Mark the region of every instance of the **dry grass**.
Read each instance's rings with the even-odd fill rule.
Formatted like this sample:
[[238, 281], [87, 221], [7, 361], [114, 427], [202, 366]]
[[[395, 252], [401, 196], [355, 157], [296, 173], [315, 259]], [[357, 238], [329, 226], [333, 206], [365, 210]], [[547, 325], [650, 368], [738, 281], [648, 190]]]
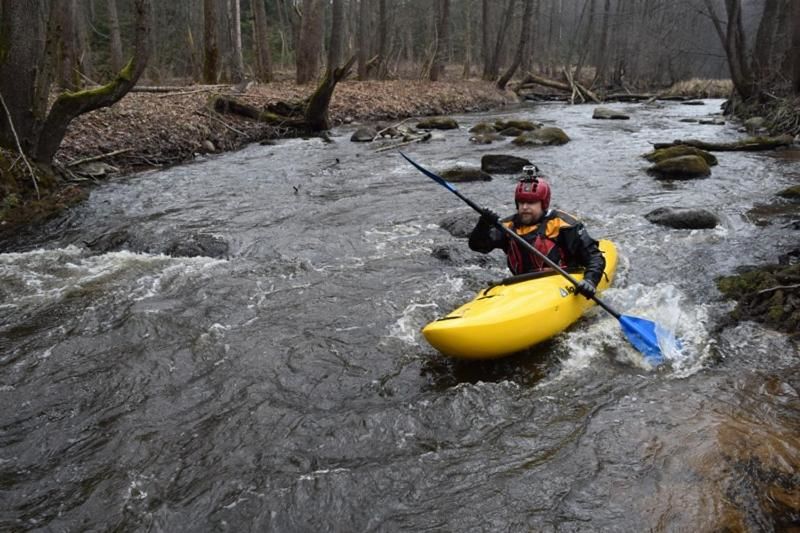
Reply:
[[731, 80], [723, 79], [696, 79], [686, 80], [677, 83], [670, 87], [666, 92], [666, 96], [683, 96], [697, 98], [729, 98], [733, 91], [733, 85]]

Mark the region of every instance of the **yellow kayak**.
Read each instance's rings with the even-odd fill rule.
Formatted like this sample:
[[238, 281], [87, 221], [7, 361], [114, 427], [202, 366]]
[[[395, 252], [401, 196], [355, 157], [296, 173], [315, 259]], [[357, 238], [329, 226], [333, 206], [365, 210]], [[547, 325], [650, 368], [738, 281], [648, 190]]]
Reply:
[[[516, 276], [483, 290], [472, 300], [447, 315], [428, 324], [422, 331], [428, 342], [445, 355], [467, 359], [492, 359], [512, 354], [555, 336], [580, 318], [583, 313], [596, 303], [574, 292], [574, 286], [557, 272], [543, 272], [535, 274]], [[604, 255], [606, 263], [604, 274], [598, 287], [598, 294], [612, 283], [617, 264], [617, 252], [613, 242], [601, 239], [600, 248]], [[583, 277], [582, 273], [569, 272], [579, 282]], [[521, 278], [525, 281], [515, 281]]]

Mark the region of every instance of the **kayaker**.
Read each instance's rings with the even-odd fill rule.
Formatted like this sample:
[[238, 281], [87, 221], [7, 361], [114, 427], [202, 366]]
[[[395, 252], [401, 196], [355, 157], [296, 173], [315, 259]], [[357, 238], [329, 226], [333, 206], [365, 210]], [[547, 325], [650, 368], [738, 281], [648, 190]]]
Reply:
[[515, 232], [554, 262], [564, 268], [575, 267], [585, 267], [584, 278], [575, 289], [589, 299], [594, 294], [605, 267], [605, 260], [596, 241], [587, 233], [584, 224], [571, 215], [555, 209], [549, 209], [552, 188], [541, 175], [537, 167], [531, 165], [524, 168], [525, 175], [516, 186], [515, 192], [516, 214], [501, 219], [493, 210], [485, 209], [469, 238], [469, 247], [476, 252], [488, 253], [495, 249], [501, 249], [506, 253], [508, 267], [514, 275], [549, 270], [548, 265], [537, 255], [524, 249], [494, 225], [499, 222]]

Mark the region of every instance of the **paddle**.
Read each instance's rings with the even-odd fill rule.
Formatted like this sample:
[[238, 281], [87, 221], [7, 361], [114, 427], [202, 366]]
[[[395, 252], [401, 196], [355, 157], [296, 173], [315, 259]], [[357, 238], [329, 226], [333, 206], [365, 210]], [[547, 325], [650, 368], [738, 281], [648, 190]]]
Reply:
[[[620, 314], [597, 296], [593, 294], [590, 298], [618, 320], [622, 330], [628, 340], [644, 357], [651, 365], [662, 364], [664, 355], [658, 341], [657, 330], [663, 332], [662, 336], [663, 340], [675, 343], [676, 349], [679, 344], [673, 335], [653, 322], [642, 318]], [[576, 287], [580, 284], [575, 278], [509, 228], [496, 221], [495, 226], [517, 241], [523, 247], [536, 255]], [[443, 178], [421, 166], [400, 151], [400, 153], [405, 159], [422, 173], [452, 192], [477, 212], [483, 214], [484, 209], [462, 194], [450, 183]]]

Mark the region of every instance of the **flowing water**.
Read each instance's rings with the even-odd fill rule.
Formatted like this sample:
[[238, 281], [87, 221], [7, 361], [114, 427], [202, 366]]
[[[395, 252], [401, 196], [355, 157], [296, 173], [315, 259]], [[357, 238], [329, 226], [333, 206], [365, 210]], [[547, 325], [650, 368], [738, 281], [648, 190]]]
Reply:
[[[333, 131], [334, 144], [315, 139], [287, 140], [103, 184], [81, 205], [37, 234], [21, 234], [0, 253], [0, 530], [233, 531], [777, 531], [800, 521], [800, 407], [797, 348], [787, 337], [750, 323], [718, 327], [731, 305], [716, 291], [714, 279], [744, 265], [771, 262], [797, 243], [796, 231], [780, 220], [758, 224], [746, 212], [800, 178], [797, 163], [779, 154], [723, 153], [708, 179], [662, 183], [645, 174], [650, 143], [690, 137], [724, 142], [742, 137], [735, 127], [691, 124], [679, 120], [718, 112], [719, 100], [702, 105], [616, 105], [633, 116], [629, 121], [592, 121], [592, 107], [551, 104], [457, 117], [462, 127], [437, 140], [404, 148], [411, 157], [431, 168], [473, 164], [486, 152], [528, 156], [553, 180], [553, 205], [583, 217], [592, 235], [616, 241], [621, 260], [614, 286], [604, 296], [623, 313], [648, 317], [675, 331], [685, 344], [661, 369], [649, 368], [622, 338], [617, 321], [597, 308], [562, 335], [527, 352], [494, 362], [461, 362], [442, 357], [421, 338], [420, 327], [467, 300], [488, 281], [506, 276], [502, 252], [481, 257], [438, 225], [455, 212], [476, 218], [455, 196], [412, 169], [396, 152], [349, 142], [352, 126]], [[507, 143], [473, 146], [466, 131], [477, 121], [526, 118], [562, 127], [573, 139], [567, 146], [520, 149]], [[643, 216], [658, 206], [701, 207], [717, 213], [722, 223], [714, 230], [676, 230], [650, 224]], [[514, 176], [496, 176], [493, 181], [458, 185], [464, 194], [503, 213], [513, 211]], [[181, 244], [204, 239], [226, 253], [181, 253]]]

